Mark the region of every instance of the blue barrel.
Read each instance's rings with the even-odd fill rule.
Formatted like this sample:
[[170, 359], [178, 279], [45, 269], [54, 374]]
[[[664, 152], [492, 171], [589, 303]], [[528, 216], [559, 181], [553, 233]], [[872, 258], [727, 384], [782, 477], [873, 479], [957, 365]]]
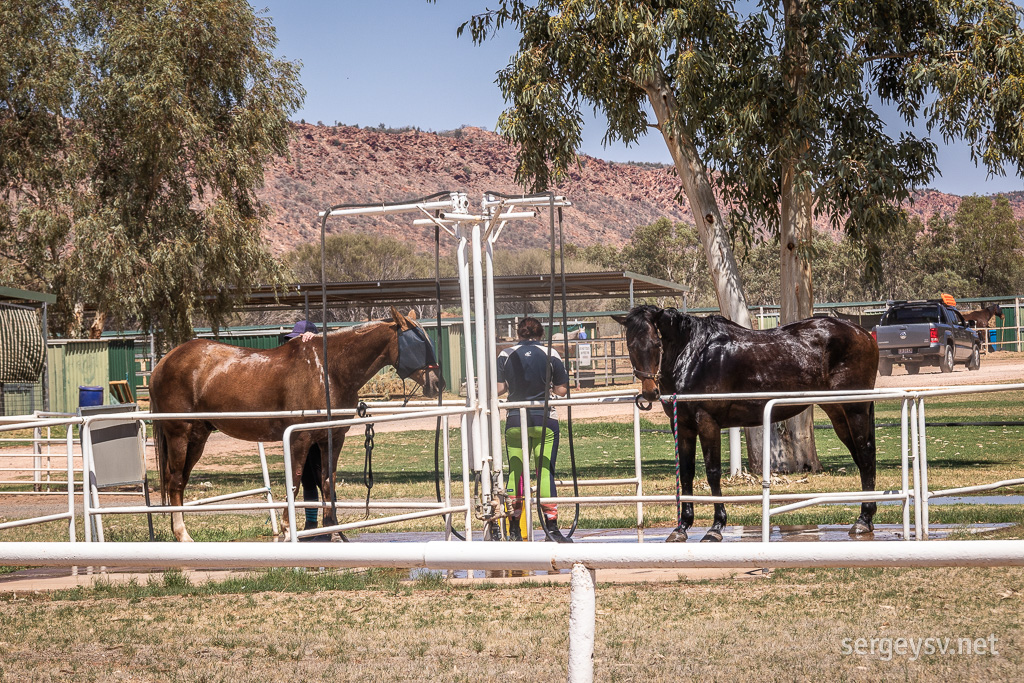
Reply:
[[103, 405], [104, 392], [102, 387], [94, 386], [79, 386], [79, 407], [92, 406], [98, 406]]
[[988, 334], [988, 341], [990, 342], [990, 346], [989, 351], [995, 352], [998, 348], [994, 345], [998, 340], [997, 334], [998, 330], [996, 329], [989, 329]]

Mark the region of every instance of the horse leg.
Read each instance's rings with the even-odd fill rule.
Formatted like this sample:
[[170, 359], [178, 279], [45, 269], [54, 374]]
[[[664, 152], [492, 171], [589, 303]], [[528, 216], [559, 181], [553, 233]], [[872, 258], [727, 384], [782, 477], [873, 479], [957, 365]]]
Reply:
[[[859, 468], [863, 491], [873, 491], [875, 487], [876, 465], [876, 453], [874, 411], [874, 403], [851, 403], [849, 404], [826, 404], [821, 406], [829, 416], [838, 437], [849, 450], [854, 461]], [[873, 530], [873, 519], [877, 506], [875, 502], [862, 502], [860, 515], [850, 531], [850, 535], [870, 534]]]
[[[292, 480], [287, 484], [291, 486], [293, 500], [298, 498], [300, 486], [303, 476], [303, 469], [313, 440], [310, 432], [300, 431], [292, 435], [290, 452], [292, 471]], [[281, 520], [281, 537], [286, 542], [291, 540], [292, 530], [286, 513]]]
[[[705, 464], [707, 480], [713, 496], [721, 496], [721, 429], [718, 424], [708, 420], [709, 425], [702, 425], [700, 432], [700, 440]], [[724, 503], [714, 503], [714, 520], [713, 524], [706, 533], [701, 542], [719, 542], [723, 540], [722, 530], [728, 521]]]
[[[678, 443], [679, 479], [683, 496], [691, 496], [693, 491], [693, 481], [695, 469], [696, 434], [678, 428]], [[688, 537], [687, 530], [692, 526], [694, 519], [694, 510], [692, 502], [684, 502], [681, 506], [681, 516], [676, 527], [667, 538], [665, 542], [685, 542]]]
[[[320, 489], [324, 501], [329, 503], [332, 499], [333, 487], [333, 482], [347, 430], [335, 430], [332, 437], [333, 451], [329, 452], [327, 446], [327, 440], [320, 442], [321, 462], [321, 474]], [[323, 527], [338, 525], [336, 512], [333, 506], [324, 507]], [[337, 536], [341, 541], [349, 542], [344, 533], [339, 531]]]
[[[191, 471], [203, 452], [210, 430], [205, 424], [197, 422], [178, 424], [165, 424], [167, 456], [166, 462], [167, 502], [170, 506], [183, 506], [183, 493], [189, 479]], [[193, 541], [184, 524], [183, 513], [174, 511], [171, 515], [172, 532], [178, 542], [189, 542]]]

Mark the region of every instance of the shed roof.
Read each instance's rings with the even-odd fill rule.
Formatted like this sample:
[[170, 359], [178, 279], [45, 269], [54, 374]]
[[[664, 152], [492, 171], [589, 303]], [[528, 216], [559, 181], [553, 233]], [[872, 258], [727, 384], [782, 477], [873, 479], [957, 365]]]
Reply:
[[18, 302], [20, 303], [31, 302], [38, 305], [43, 303], [52, 304], [56, 302], [56, 296], [51, 294], [36, 292], [9, 287], [0, 287], [0, 302], [5, 302], [9, 303]]
[[[328, 306], [332, 308], [347, 307], [429, 304], [436, 300], [436, 281], [432, 278], [326, 283]], [[566, 274], [566, 299], [572, 301], [627, 297], [632, 293], [634, 297], [683, 296], [690, 290], [682, 285], [628, 271]], [[258, 287], [235, 309], [241, 311], [302, 309], [308, 300], [310, 305], [319, 304], [322, 286], [318, 283], [297, 283], [283, 286], [277, 290], [269, 286]], [[495, 303], [530, 301], [547, 301], [552, 278], [549, 274], [494, 276]], [[441, 301], [443, 305], [459, 304], [460, 300], [459, 284], [457, 278], [440, 278]], [[555, 275], [554, 282], [556, 299], [561, 297], [561, 275]]]

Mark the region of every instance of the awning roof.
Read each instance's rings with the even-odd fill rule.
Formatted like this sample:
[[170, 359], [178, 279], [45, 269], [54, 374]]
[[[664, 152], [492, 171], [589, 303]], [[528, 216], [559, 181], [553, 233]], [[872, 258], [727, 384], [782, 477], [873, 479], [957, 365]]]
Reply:
[[39, 305], [45, 303], [52, 304], [56, 302], [56, 296], [52, 294], [30, 291], [9, 287], [0, 287], [0, 301], [7, 302], [16, 302], [23, 305]]
[[[434, 278], [421, 279], [326, 283], [328, 308], [426, 304], [435, 302], [436, 288]], [[689, 291], [685, 286], [627, 271], [566, 274], [566, 297], [569, 301], [592, 300], [611, 298], [646, 297], [685, 296]], [[321, 298], [321, 287], [319, 283], [286, 284], [277, 290], [270, 286], [256, 288], [236, 310], [241, 311], [303, 309], [307, 302], [310, 307], [319, 306]], [[495, 276], [494, 283], [496, 303], [548, 300], [551, 277], [544, 275]], [[458, 279], [454, 278], [441, 278], [440, 283], [442, 305], [458, 304], [460, 300]], [[561, 299], [561, 275], [554, 277], [556, 301]]]

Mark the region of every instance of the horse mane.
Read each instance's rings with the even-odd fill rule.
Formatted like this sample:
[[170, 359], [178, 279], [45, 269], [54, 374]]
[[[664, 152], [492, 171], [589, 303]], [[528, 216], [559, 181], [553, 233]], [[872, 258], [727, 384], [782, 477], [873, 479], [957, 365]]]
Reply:
[[649, 322], [658, 330], [664, 341], [678, 342], [688, 345], [692, 343], [706, 343], [720, 334], [727, 334], [729, 326], [743, 329], [735, 323], [719, 315], [700, 317], [690, 315], [671, 308], [662, 309], [652, 305], [643, 305], [633, 308], [626, 318], [624, 325], [629, 335], [638, 335], [646, 332], [646, 326]]

